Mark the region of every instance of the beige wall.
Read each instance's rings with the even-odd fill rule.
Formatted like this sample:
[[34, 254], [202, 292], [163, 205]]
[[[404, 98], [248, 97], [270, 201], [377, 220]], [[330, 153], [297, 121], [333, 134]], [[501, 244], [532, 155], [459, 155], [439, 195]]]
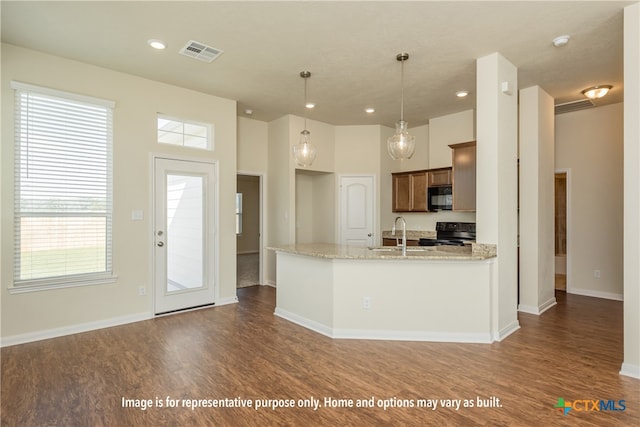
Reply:
[[467, 139], [468, 135], [463, 129], [473, 129], [474, 117], [467, 112], [463, 112], [430, 120], [430, 124], [413, 128], [408, 131], [416, 137], [416, 151], [412, 159], [402, 161], [392, 160], [387, 151], [387, 138], [393, 134], [394, 129], [383, 127], [380, 137], [380, 212], [380, 230], [390, 230], [396, 216], [400, 215], [404, 217], [407, 223], [407, 229], [414, 230], [435, 230], [436, 222], [441, 221], [452, 221], [475, 222], [475, 213], [471, 212], [400, 213], [392, 213], [392, 184], [391, 173], [396, 172], [428, 169], [437, 166], [431, 166], [430, 156], [432, 139], [431, 124], [434, 120], [439, 129], [436, 133], [436, 141], [445, 141], [440, 143], [440, 148], [435, 150], [437, 156], [442, 157], [446, 146], [449, 161], [447, 166], [451, 166], [451, 150], [447, 143], [462, 142], [457, 139], [473, 140], [473, 135]]
[[237, 146], [237, 169], [241, 172], [250, 172], [266, 174], [268, 167], [268, 123], [242, 117], [238, 117], [238, 126], [237, 135], [238, 139]]
[[475, 139], [475, 117], [474, 110], [468, 110], [435, 118], [429, 119], [429, 168], [433, 168], [448, 167], [452, 166], [452, 157], [449, 145], [459, 143], [471, 141]]
[[554, 291], [555, 286], [554, 279], [554, 139], [554, 99], [537, 85], [520, 91], [519, 108], [519, 265], [519, 311], [535, 314], [539, 314], [556, 303]]
[[[335, 159], [336, 185], [339, 185], [340, 175], [371, 175], [375, 176], [376, 205], [374, 209], [375, 218], [373, 227], [374, 231], [374, 242], [380, 242], [380, 214], [381, 177], [380, 140], [383, 127], [379, 125], [363, 125], [361, 126], [337, 126], [335, 130]], [[335, 209], [335, 242], [339, 241], [340, 212], [339, 207]], [[338, 189], [336, 200], [341, 197]], [[336, 206], [341, 205], [336, 201]]]
[[[623, 230], [622, 223], [623, 201], [623, 104], [616, 104], [556, 116], [556, 169], [569, 169], [568, 194], [570, 199], [568, 204], [567, 285], [569, 292], [618, 299], [622, 297], [623, 269]], [[600, 278], [594, 277], [594, 270], [600, 270]]]
[[624, 111], [624, 358], [620, 373], [624, 375], [640, 378], [640, 146], [640, 58], [637, 53], [640, 49], [640, 4], [636, 3], [625, 8], [624, 17], [624, 93], [625, 100]]
[[[236, 102], [61, 58], [7, 45], [2, 45], [2, 252], [1, 300], [2, 316], [2, 338], [39, 334], [48, 330], [65, 330], [76, 325], [100, 326], [115, 320], [124, 321], [148, 317], [152, 314], [151, 219], [150, 153], [198, 157], [218, 162], [219, 249], [219, 270], [217, 287], [218, 301], [235, 301], [236, 283], [234, 217], [236, 169]], [[69, 288], [9, 295], [7, 288], [12, 285], [12, 251], [13, 119], [13, 92], [10, 88], [11, 79], [56, 89], [115, 101], [113, 162], [114, 170], [113, 263], [117, 281], [112, 284]], [[158, 145], [156, 141], [156, 116], [158, 112], [177, 117], [215, 124], [215, 148], [213, 152]], [[131, 221], [131, 210], [144, 210], [144, 221]], [[138, 296], [138, 286], [147, 287], [147, 296]]]
[[[493, 295], [494, 312], [499, 314], [494, 320], [498, 323], [502, 339], [519, 327], [517, 315], [517, 181], [518, 117], [517, 68], [498, 52], [476, 59], [477, 119], [477, 183], [476, 208], [477, 240], [481, 243], [497, 244], [498, 254], [493, 271], [497, 278], [497, 287]], [[505, 81], [511, 86], [511, 93], [502, 92], [500, 88]]]

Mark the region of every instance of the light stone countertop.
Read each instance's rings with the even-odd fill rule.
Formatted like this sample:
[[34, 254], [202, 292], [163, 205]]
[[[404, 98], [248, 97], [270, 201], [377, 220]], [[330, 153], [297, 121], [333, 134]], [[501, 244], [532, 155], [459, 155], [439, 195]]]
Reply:
[[402, 255], [401, 249], [392, 246], [376, 248], [381, 250], [372, 250], [366, 247], [341, 245], [326, 243], [308, 243], [302, 244], [286, 245], [266, 248], [274, 251], [330, 259], [348, 259], [387, 260], [409, 259], [414, 260], [484, 260], [496, 257], [495, 245], [486, 245], [446, 246], [420, 247], [408, 247], [406, 256]]

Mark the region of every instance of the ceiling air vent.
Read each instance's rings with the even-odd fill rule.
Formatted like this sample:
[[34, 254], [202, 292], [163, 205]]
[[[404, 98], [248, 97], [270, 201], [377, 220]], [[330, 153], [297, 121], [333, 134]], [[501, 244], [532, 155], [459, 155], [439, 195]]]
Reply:
[[205, 62], [210, 63], [220, 55], [224, 52], [223, 51], [201, 43], [191, 40], [181, 49], [179, 53], [192, 58]]
[[573, 101], [555, 105], [555, 114], [561, 114], [580, 110], [590, 108], [595, 106], [590, 99], [585, 99], [581, 100]]

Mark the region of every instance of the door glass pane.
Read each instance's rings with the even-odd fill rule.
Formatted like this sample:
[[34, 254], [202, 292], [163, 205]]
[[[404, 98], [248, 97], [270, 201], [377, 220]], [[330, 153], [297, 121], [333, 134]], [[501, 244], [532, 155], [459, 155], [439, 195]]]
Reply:
[[178, 175], [168, 173], [167, 178], [167, 237], [166, 241], [167, 249], [167, 293], [205, 287], [204, 257], [204, 245], [203, 238], [205, 234], [204, 225], [204, 176]]

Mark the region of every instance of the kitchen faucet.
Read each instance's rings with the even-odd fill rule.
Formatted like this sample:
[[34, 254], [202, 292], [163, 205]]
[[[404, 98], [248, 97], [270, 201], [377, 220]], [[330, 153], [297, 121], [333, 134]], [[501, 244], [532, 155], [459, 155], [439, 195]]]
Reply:
[[[392, 236], [396, 236], [396, 229], [397, 222], [400, 218], [402, 221], [403, 228], [402, 231], [402, 255], [405, 256], [407, 255], [406, 229], [406, 222], [404, 218], [405, 217], [399, 216], [395, 218], [394, 224], [391, 231]], [[398, 242], [398, 238], [396, 237], [396, 245], [399, 246]]]

